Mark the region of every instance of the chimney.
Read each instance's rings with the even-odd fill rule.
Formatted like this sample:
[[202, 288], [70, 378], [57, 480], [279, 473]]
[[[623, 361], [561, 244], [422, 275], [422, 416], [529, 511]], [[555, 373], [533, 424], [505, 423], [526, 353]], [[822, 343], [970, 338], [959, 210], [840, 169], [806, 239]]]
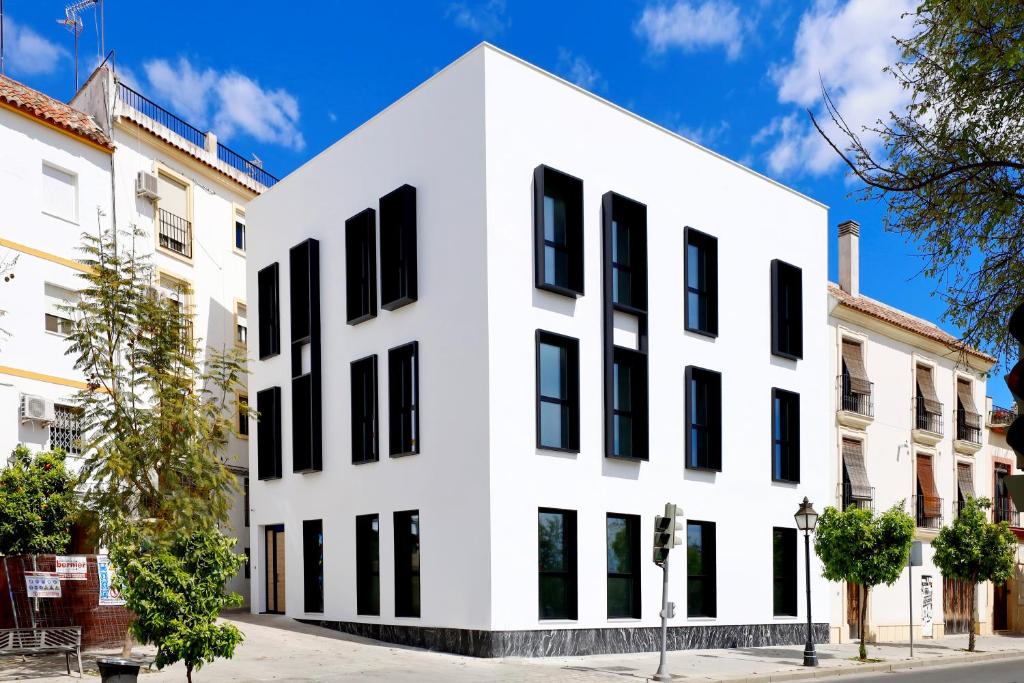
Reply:
[[838, 228], [839, 240], [839, 285], [842, 290], [854, 296], [859, 296], [859, 235], [860, 227], [859, 223], [853, 220], [848, 220], [839, 224]]

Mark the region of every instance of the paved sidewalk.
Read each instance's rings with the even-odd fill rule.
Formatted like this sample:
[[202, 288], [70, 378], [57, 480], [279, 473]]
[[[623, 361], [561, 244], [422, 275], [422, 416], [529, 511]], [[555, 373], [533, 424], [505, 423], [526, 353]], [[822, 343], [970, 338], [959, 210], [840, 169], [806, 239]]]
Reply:
[[[232, 661], [217, 661], [194, 674], [195, 682], [258, 681], [384, 681], [428, 683], [468, 683], [499, 681], [514, 683], [569, 682], [592, 683], [624, 683], [643, 681], [657, 669], [658, 653], [539, 659], [476, 659], [389, 645], [298, 623], [285, 617], [234, 613], [229, 617], [247, 636]], [[954, 636], [937, 641], [931, 640], [915, 644], [915, 658], [911, 661], [906, 644], [869, 646], [869, 657], [878, 661], [862, 664], [855, 661], [857, 644], [819, 646], [820, 667], [810, 670], [802, 667], [802, 646], [669, 652], [669, 670], [679, 681], [779, 681], [885, 671], [1024, 656], [1024, 637], [1002, 636], [979, 637], [977, 654], [965, 653], [967, 636]], [[31, 680], [41, 683], [66, 683], [63, 656], [27, 658], [7, 657], [0, 659], [0, 681]], [[177, 665], [163, 671], [144, 673], [143, 682], [184, 681], [184, 667]], [[84, 655], [88, 676], [95, 673], [95, 654]], [[152, 648], [138, 648], [139, 653], [152, 655]]]

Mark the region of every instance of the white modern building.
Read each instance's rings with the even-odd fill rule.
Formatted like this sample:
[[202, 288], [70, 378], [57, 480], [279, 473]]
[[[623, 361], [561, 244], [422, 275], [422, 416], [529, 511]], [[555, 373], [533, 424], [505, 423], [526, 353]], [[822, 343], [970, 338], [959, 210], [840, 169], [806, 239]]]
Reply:
[[[158, 279], [155, 284], [167, 296], [180, 298], [193, 315], [193, 330], [202, 347], [246, 347], [248, 325], [245, 292], [246, 228], [245, 205], [277, 179], [221, 144], [213, 133], [200, 131], [121, 82], [108, 64], [98, 68], [68, 105], [10, 79], [0, 78], [0, 164], [5, 180], [0, 186], [0, 263], [8, 264], [10, 280], [0, 283], [0, 307], [7, 311], [0, 324], [9, 335], [0, 341], [0, 417], [0, 451], [8, 452], [19, 442], [38, 448], [63, 448], [72, 456], [78, 453], [79, 420], [72, 399], [85, 386], [66, 351], [64, 336], [72, 322], [59, 306], [76, 301], [81, 265], [80, 236], [116, 225], [121, 229], [140, 228], [149, 239], [135, 248], [152, 255]], [[247, 551], [247, 416], [240, 414], [227, 453], [227, 465], [237, 475], [240, 492], [232, 511], [231, 524], [239, 553]], [[227, 588], [248, 596], [247, 566]], [[244, 389], [237, 400], [248, 400]]]
[[[663, 574], [650, 557], [654, 518], [670, 500], [682, 508], [684, 546], [670, 553], [671, 648], [803, 643], [806, 625], [803, 543], [792, 518], [805, 495], [821, 509], [835, 492], [827, 419], [826, 207], [491, 46], [484, 44], [469, 52], [277, 184], [249, 206], [248, 293], [252, 366], [250, 393], [261, 416], [250, 445], [253, 570], [251, 607], [375, 638], [482, 656], [568, 654], [656, 649]], [[815, 638], [828, 639], [829, 589], [812, 557]]]
[[[831, 398], [834, 414], [830, 438], [837, 485], [833, 505], [870, 507], [879, 512], [899, 504], [917, 520], [916, 540], [922, 543], [923, 565], [913, 568], [912, 584], [907, 569], [894, 585], [877, 587], [869, 595], [866, 616], [867, 638], [883, 641], [906, 639], [912, 622], [915, 638], [967, 632], [970, 614], [970, 587], [960, 582], [945, 579], [934, 565], [931, 543], [943, 525], [951, 522], [969, 496], [993, 501], [992, 518], [1020, 528], [1020, 520], [1000, 480], [1016, 466], [1008, 450], [997, 448], [998, 430], [1008, 424], [1006, 416], [989, 410], [985, 381], [996, 359], [967, 346], [937, 326], [863, 295], [859, 288], [859, 224], [850, 220], [839, 225], [839, 285], [829, 284], [829, 355]], [[833, 640], [844, 641], [857, 638], [857, 607], [860, 599], [855, 586], [833, 586], [832, 612]], [[979, 588], [979, 616], [982, 633], [1006, 629], [1008, 608], [1005, 586]]]

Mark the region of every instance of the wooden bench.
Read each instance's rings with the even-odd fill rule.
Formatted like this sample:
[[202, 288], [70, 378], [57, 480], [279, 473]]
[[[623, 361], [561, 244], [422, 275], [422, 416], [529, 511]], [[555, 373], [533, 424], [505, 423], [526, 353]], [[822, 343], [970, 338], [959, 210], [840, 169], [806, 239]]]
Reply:
[[42, 627], [38, 628], [0, 629], [0, 655], [22, 655], [56, 653], [65, 653], [67, 673], [71, 675], [70, 658], [73, 653], [77, 658], [80, 678], [83, 674], [81, 655], [81, 627]]

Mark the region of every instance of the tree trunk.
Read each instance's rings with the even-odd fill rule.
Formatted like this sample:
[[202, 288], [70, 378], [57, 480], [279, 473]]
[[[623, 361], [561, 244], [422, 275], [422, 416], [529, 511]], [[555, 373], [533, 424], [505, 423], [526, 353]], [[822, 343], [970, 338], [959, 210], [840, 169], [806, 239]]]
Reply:
[[861, 596], [858, 614], [860, 642], [859, 647], [859, 656], [860, 660], [865, 660], [867, 656], [865, 641], [866, 632], [865, 623], [866, 604], [868, 595], [868, 588], [864, 585], [860, 586]]
[[131, 627], [129, 626], [125, 634], [121, 655], [122, 658], [129, 658], [132, 656], [133, 642]]
[[968, 652], [975, 652], [976, 641], [977, 619], [976, 613], [977, 605], [977, 583], [972, 581], [971, 588], [970, 610], [969, 631], [969, 635]]
[[186, 667], [186, 671], [187, 679], [188, 683], [192, 683], [192, 672], [193, 668], [192, 664], [187, 664]]

